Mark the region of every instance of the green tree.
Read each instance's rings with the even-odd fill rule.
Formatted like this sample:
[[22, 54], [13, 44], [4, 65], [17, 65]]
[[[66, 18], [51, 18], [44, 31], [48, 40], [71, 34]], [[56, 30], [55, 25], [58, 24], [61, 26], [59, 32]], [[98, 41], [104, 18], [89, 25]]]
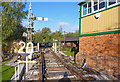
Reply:
[[61, 41], [63, 38], [63, 36], [61, 32], [59, 31], [57, 31], [51, 34], [52, 41], [54, 39], [58, 39], [56, 40]]
[[42, 31], [38, 30], [38, 32], [37, 30], [35, 34], [34, 32], [33, 38], [32, 36], [34, 42], [36, 43], [39, 42], [39, 43], [43, 42], [42, 33]]
[[18, 30], [19, 28], [19, 34], [21, 32], [21, 28], [23, 28], [22, 24], [21, 23], [23, 18], [26, 18], [27, 12], [28, 11], [24, 11], [24, 10], [26, 3], [20, 2], [2, 2], [2, 40], [3, 44], [5, 42], [7, 42], [11, 40], [18, 39], [21, 37], [16, 37], [16, 33], [14, 32], [17, 32], [18, 34]]
[[51, 35], [50, 37], [51, 32], [50, 28], [44, 27], [46, 28], [41, 29], [43, 30], [41, 32], [40, 30], [36, 32], [33, 36], [33, 40], [35, 43], [39, 42], [40, 43], [47, 42], [51, 42]]
[[66, 34], [66, 37], [74, 37], [79, 35], [79, 31], [75, 31], [75, 33], [72, 33], [70, 32]]
[[[28, 11], [26, 11], [24, 10], [26, 5], [26, 3], [20, 2], [2, 2], [2, 45], [5, 45], [9, 47], [8, 45], [9, 45], [8, 43], [13, 40], [20, 39], [24, 39], [22, 38], [22, 34], [25, 30], [26, 29], [22, 26], [21, 22], [22, 24], [22, 19], [25, 18], [26, 18], [27, 14]], [[4, 54], [4, 51], [3, 52]]]
[[45, 27], [45, 28], [42, 29], [42, 33], [43, 43], [45, 41], [46, 42], [50, 42], [51, 41], [51, 37], [50, 36], [51, 32], [50, 28]]

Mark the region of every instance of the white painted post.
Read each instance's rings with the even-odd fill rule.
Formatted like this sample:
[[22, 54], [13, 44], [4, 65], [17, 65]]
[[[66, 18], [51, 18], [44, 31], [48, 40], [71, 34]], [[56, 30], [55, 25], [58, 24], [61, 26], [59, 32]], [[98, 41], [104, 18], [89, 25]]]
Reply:
[[54, 50], [54, 41], [53, 43], [53, 52]]
[[38, 51], [39, 53], [39, 43], [37, 43]]
[[19, 70], [20, 72], [19, 67], [19, 62], [18, 65], [18, 81], [19, 79]]
[[30, 61], [32, 58], [32, 52], [30, 55]]
[[15, 68], [15, 81], [16, 79], [16, 66]]
[[56, 41], [55, 44], [55, 54], [57, 52], [56, 47]]
[[[26, 62], [26, 74], [28, 71], [28, 63]], [[28, 56], [26, 56], [26, 61], [29, 61], [28, 60]]]

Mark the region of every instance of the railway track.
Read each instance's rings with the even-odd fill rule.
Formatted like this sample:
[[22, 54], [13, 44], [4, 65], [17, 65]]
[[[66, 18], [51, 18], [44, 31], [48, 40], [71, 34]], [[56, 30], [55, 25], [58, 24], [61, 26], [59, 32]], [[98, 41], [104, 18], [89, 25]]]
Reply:
[[47, 49], [48, 53], [44, 54], [45, 62], [45, 70], [44, 74], [45, 78], [44, 80], [61, 80], [67, 78], [72, 81], [79, 81], [83, 80], [81, 81], [92, 80], [92, 81], [99, 80], [114, 80], [112, 79], [116, 80], [117, 79], [109, 75], [107, 75], [103, 73], [101, 73], [89, 68], [85, 68], [79, 67], [72, 61], [74, 60], [71, 60], [69, 56], [64, 56], [60, 54], [60, 56], [57, 52], [57, 54], [52, 51], [52, 49]]
[[28, 73], [24, 75], [22, 80], [40, 80], [44, 82], [45, 81], [61, 81], [59, 82], [68, 81], [79, 81], [83, 80], [81, 81], [90, 80], [111, 80], [112, 77], [107, 78], [104, 74], [102, 75], [98, 72], [95, 71], [88, 68], [82, 68], [77, 66], [73, 61], [74, 60], [71, 60], [69, 56], [65, 56], [57, 53], [57, 54], [53, 52], [51, 48], [45, 48], [40, 50], [41, 53], [37, 53], [37, 54], [34, 60], [37, 61], [35, 64], [31, 64], [29, 65], [29, 69]]
[[77, 70], [75, 69], [67, 63], [62, 60], [61, 57], [60, 57], [49, 48], [48, 49], [44, 49], [41, 51], [45, 52], [43, 54], [43, 59], [41, 60], [43, 60], [42, 64], [43, 62], [42, 66], [43, 65], [42, 69], [42, 73], [44, 77], [43, 76], [44, 80], [44, 81], [48, 81], [48, 80], [52, 81], [55, 80], [60, 81], [68, 79], [67, 80], [75, 81], [82, 80], [86, 80], [77, 72], [80, 70], [75, 71]]
[[63, 64], [50, 52], [45, 54], [44, 53], [45, 63], [45, 72], [44, 77], [45, 79], [43, 80], [55, 80], [59, 81], [66, 80], [78, 80], [78, 77], [72, 72], [63, 65], [65, 64]]
[[[40, 59], [41, 58], [38, 57], [34, 58], [34, 61], [36, 61], [36, 63], [32, 63], [28, 64], [28, 72], [26, 74], [24, 69], [24, 74], [22, 78], [22, 80], [27, 80], [28, 81], [35, 80], [39, 80], [40, 76], [39, 78], [39, 73], [40, 63]], [[40, 53], [36, 54], [40, 56]]]

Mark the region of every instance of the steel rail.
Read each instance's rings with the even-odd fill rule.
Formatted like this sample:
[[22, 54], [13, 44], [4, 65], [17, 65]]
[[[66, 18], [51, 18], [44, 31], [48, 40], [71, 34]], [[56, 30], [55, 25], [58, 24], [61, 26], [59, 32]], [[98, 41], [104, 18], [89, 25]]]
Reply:
[[81, 74], [77, 72], [80, 70], [77, 70], [72, 67], [61, 59], [61, 58], [56, 55], [56, 53], [51, 50], [51, 52], [63, 65], [70, 70], [70, 72], [74, 73], [79, 79], [80, 80], [84, 81], [87, 80], [89, 80], [84, 78], [83, 78]]

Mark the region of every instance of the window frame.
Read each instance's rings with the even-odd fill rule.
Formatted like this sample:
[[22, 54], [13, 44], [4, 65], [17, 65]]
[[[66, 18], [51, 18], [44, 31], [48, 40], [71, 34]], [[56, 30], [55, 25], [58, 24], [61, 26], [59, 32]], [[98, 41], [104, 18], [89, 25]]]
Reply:
[[117, 1], [117, 3], [120, 4], [120, 2], [118, 2], [118, 0]]
[[97, 10], [94, 10], [94, 5], [95, 7], [94, 3], [94, 0], [92, 0], [93, 6], [92, 4], [93, 12], [93, 13], [99, 11], [99, 2], [98, 4], [99, 0], [96, 1], [98, 1], [97, 4]]
[[[88, 4], [89, 3], [84, 3], [82, 6], [82, 17], [88, 15]], [[87, 4], [87, 14], [83, 15], [84, 11], [83, 9], [84, 7], [83, 6], [86, 4]]]
[[[92, 2], [90, 1], [88, 2], [87, 3], [88, 8], [87, 6], [88, 14], [91, 14], [92, 12]], [[89, 8], [91, 8], [91, 13], [89, 13]], [[91, 7], [89, 7], [89, 3], [91, 2]]]
[[109, 0], [107, 0], [107, 8], [109, 8], [114, 6], [118, 4], [120, 4], [120, 2], [117, 2], [119, 0], [116, 0], [116, 2], [115, 4], [109, 5]]
[[[103, 8], [99, 9], [100, 2], [98, 1], [100, 0], [97, 0], [98, 2], [97, 6], [98, 4], [98, 10], [94, 11], [94, 2], [95, 1], [91, 0], [90, 1], [85, 3], [82, 5], [82, 9], [81, 16], [83, 17], [89, 15], [93, 13], [95, 13], [102, 10], [106, 9], [106, 5], [108, 9], [109, 8], [112, 7], [119, 4], [120, 4], [120, 2], [117, 1], [119, 0], [116, 0], [116, 3], [111, 5], [110, 6], [108, 1], [110, 0], [107, 0], [107, 6], [106, 4], [106, 0], [104, 0], [105, 4], [105, 6]], [[87, 4], [87, 10], [87, 14], [83, 15], [83, 5], [84, 5]], [[89, 12], [88, 9], [88, 3], [91, 2], [91, 13], [88, 13]]]
[[[82, 7], [82, 17], [86, 16], [90, 14], [91, 14], [93, 9], [92, 8], [92, 2], [90, 1], [88, 2], [83, 4]], [[83, 15], [83, 5], [84, 5], [87, 4], [87, 14], [85, 15]], [[88, 3], [91, 2], [91, 13], [88, 13]]]
[[[106, 1], [104, 0], [105, 4], [105, 6], [103, 8], [99, 9], [99, 11], [104, 10], [106, 5]], [[100, 5], [100, 2], [99, 3]], [[100, 7], [99, 6], [99, 8], [100, 8]]]

